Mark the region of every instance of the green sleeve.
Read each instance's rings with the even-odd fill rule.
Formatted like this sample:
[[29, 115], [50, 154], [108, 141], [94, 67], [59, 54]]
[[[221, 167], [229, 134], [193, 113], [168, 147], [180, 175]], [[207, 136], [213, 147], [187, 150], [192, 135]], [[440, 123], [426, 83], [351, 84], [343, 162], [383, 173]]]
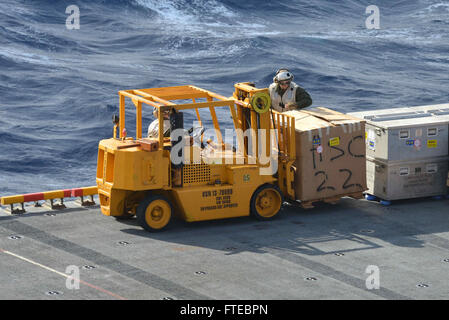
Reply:
[[312, 99], [308, 93], [303, 88], [299, 87], [298, 87], [296, 91], [296, 104], [299, 110], [300, 109], [305, 108], [311, 105], [312, 105]]

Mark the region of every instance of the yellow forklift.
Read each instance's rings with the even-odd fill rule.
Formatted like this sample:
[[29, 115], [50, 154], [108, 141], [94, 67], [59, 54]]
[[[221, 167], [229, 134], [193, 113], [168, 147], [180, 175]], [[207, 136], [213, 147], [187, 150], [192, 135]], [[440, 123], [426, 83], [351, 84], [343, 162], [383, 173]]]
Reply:
[[[270, 108], [271, 102], [267, 89], [258, 89], [251, 83], [237, 83], [232, 97], [227, 98], [218, 94], [190, 85], [182, 86], [119, 91], [119, 116], [113, 116], [114, 129], [112, 138], [103, 140], [99, 143], [96, 179], [102, 214], [119, 218], [136, 216], [140, 226], [149, 231], [159, 231], [165, 229], [175, 214], [188, 222], [237, 217], [250, 215], [261, 220], [269, 220], [277, 215], [285, 199], [294, 200], [295, 121], [293, 117], [278, 113]], [[224, 141], [216, 111], [217, 108], [229, 108], [236, 134], [237, 148]], [[157, 109], [157, 137], [142, 136], [142, 110], [143, 106]], [[125, 101], [126, 97], [134, 103], [136, 114], [136, 124], [135, 137], [128, 137], [125, 125]], [[199, 110], [205, 108], [210, 112], [216, 139], [204, 139], [204, 130]], [[184, 128], [183, 115], [188, 111], [196, 114], [200, 130]], [[168, 119], [170, 124], [170, 136], [164, 135]], [[195, 142], [192, 135], [193, 131], [198, 133]], [[261, 161], [263, 157], [271, 161]], [[182, 133], [174, 137], [175, 132]], [[196, 142], [199, 135], [200, 143]]]

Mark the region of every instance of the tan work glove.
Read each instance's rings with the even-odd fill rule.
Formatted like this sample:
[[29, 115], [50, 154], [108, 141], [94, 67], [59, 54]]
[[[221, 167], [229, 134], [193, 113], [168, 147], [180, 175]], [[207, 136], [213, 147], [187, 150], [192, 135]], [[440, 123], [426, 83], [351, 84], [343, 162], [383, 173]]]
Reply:
[[296, 110], [297, 109], [297, 105], [293, 103], [288, 103], [285, 108], [285, 112], [286, 111]]

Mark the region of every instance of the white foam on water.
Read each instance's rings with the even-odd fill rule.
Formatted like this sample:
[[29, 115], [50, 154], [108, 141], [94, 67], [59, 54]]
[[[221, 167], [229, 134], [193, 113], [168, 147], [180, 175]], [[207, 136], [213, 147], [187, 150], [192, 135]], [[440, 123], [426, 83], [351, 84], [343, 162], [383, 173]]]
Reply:
[[54, 65], [58, 64], [47, 56], [39, 54], [29, 53], [24, 52], [20, 50], [16, 50], [12, 48], [4, 47], [0, 47], [0, 55], [14, 61], [21, 62], [26, 62], [31, 64], [46, 65]]
[[164, 23], [167, 27], [163, 32], [167, 34], [181, 34], [185, 36], [190, 35], [200, 38], [208, 37], [227, 38], [234, 38], [239, 36], [246, 37], [251, 37], [275, 35], [282, 32], [270, 30], [264, 23], [256, 21], [251, 21], [251, 18], [243, 16], [214, 0], [195, 0], [191, 1], [185, 0], [172, 0], [168, 1], [146, 0], [134, 0], [137, 4], [158, 14], [156, 20], [159, 23]]
[[167, 57], [184, 59], [193, 58], [215, 58], [235, 56], [243, 53], [251, 48], [251, 44], [249, 40], [244, 40], [238, 43], [233, 43], [228, 45], [223, 43], [224, 44], [211, 43], [211, 45], [201, 50], [194, 50], [184, 51], [186, 50], [178, 51], [182, 45], [182, 40], [178, 42], [173, 43], [169, 46], [169, 50], [163, 49], [161, 50], [161, 54]]
[[194, 17], [185, 13], [174, 5], [174, 3], [162, 1], [146, 0], [136, 0], [135, 2], [139, 5], [143, 7], [147, 8], [157, 13], [159, 19], [174, 22], [186, 24], [187, 23], [191, 23], [195, 21]]
[[412, 28], [405, 28], [401, 29], [396, 28], [392, 29], [368, 30], [344, 31], [338, 31], [320, 32], [316, 33], [312, 32], [308, 32], [300, 35], [300, 37], [307, 38], [313, 38], [331, 40], [343, 40], [353, 42], [363, 42], [363, 43], [374, 40], [382, 40], [393, 41], [399, 43], [409, 43], [416, 44], [414, 43], [429, 44], [440, 39], [444, 38], [444, 35], [435, 33], [430, 35], [424, 34], [422, 30], [416, 30]]
[[432, 18], [438, 18], [449, 19], [449, 2], [447, 1], [440, 1], [436, 3], [432, 0], [433, 1], [429, 1], [433, 4], [428, 5], [424, 8], [411, 15], [411, 17], [425, 19]]
[[447, 2], [441, 1], [441, 2], [434, 4], [431, 5], [425, 9], [424, 10], [424, 11], [431, 12], [441, 13], [444, 12], [449, 13], [449, 2]]
[[221, 18], [232, 18], [236, 17], [236, 13], [235, 13], [218, 2], [214, 0], [203, 1], [199, 0], [188, 1], [184, 0], [158, 1], [159, 0], [135, 0], [136, 3], [141, 6], [149, 9], [157, 13], [159, 17], [159, 19], [183, 24], [197, 23], [201, 22], [202, 18], [212, 19]]
[[19, 2], [16, 2], [13, 7], [8, 3], [1, 3], [0, 1], [0, 12], [7, 14], [9, 14], [12, 16], [18, 16], [31, 15], [35, 12], [32, 9], [24, 6]]

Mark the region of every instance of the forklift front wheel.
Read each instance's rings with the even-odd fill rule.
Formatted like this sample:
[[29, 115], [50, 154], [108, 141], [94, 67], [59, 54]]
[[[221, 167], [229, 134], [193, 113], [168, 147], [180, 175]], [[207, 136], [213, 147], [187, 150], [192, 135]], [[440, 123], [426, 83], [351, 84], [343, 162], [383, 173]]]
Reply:
[[273, 218], [277, 215], [280, 210], [283, 200], [282, 194], [280, 190], [277, 186], [270, 184], [265, 184], [258, 188], [254, 193], [252, 197], [250, 206], [251, 210], [251, 215], [259, 220], [269, 220]]
[[165, 229], [171, 220], [172, 214], [172, 207], [168, 199], [163, 196], [159, 195], [152, 195], [141, 202], [138, 207], [136, 215], [139, 223], [145, 230], [152, 232], [163, 231], [161, 230]]

